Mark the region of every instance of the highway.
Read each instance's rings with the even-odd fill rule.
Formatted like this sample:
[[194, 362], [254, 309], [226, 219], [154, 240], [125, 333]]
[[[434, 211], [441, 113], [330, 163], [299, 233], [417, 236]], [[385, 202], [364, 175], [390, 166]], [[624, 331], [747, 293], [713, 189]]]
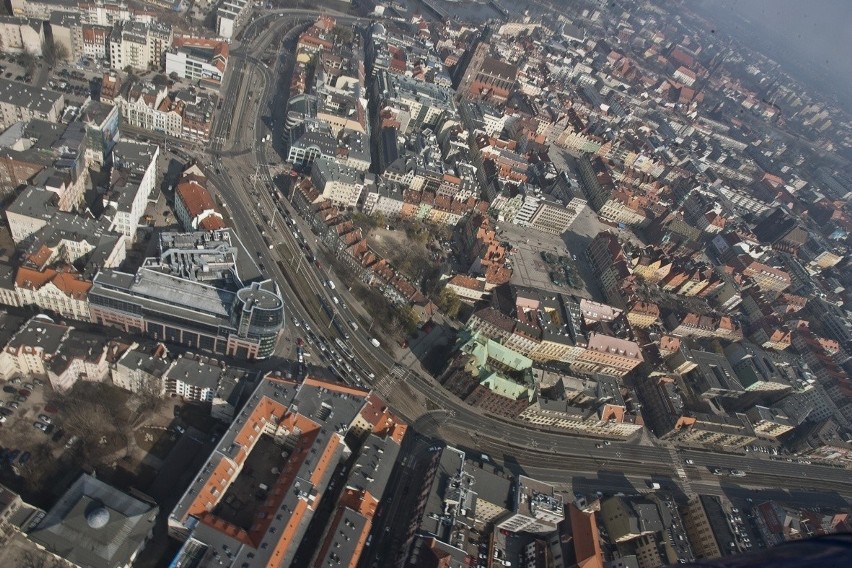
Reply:
[[[226, 203], [227, 212], [247, 250], [256, 252], [268, 275], [280, 285], [289, 318], [286, 334], [302, 335], [304, 327], [296, 328], [293, 320], [307, 321], [314, 332], [332, 338], [336, 335], [325, 312], [320, 308], [319, 297], [331, 303], [334, 294], [351, 306], [355, 302], [338, 279], [306, 261], [292, 230], [286, 223], [287, 218], [319, 258], [322, 254], [306, 222], [300, 219], [288, 202], [278, 202], [269, 170], [267, 134], [278, 146], [285, 114], [292, 51], [280, 49], [283, 44], [291, 45], [300, 27], [319, 13], [306, 10], [285, 10], [256, 18], [245, 28], [242, 44], [233, 51], [222, 90], [225, 106], [214, 122], [210, 148], [212, 158], [205, 163], [211, 180]], [[350, 329], [350, 344], [365, 372], [356, 374], [356, 379], [370, 384], [400, 416], [425, 435], [433, 435], [474, 452], [485, 453], [498, 462], [542, 480], [562, 483], [578, 474], [604, 471], [627, 472], [632, 476], [671, 478], [687, 487], [718, 487], [722, 484], [833, 490], [852, 497], [852, 478], [846, 470], [740, 456], [615, 441], [598, 449], [599, 440], [545, 431], [484, 414], [460, 401], [418, 368], [403, 367], [383, 349], [373, 348], [363, 327], [357, 331]], [[713, 477], [707, 467], [738, 468], [748, 473], [743, 479]], [[356, 311], [332, 305], [344, 322], [357, 317]], [[289, 336], [281, 348], [290, 359], [294, 359], [294, 343]], [[338, 285], [334, 293], [322, 283], [330, 276]], [[274, 63], [270, 68], [261, 61], [274, 51]], [[275, 122], [269, 131], [263, 112]], [[695, 461], [695, 467], [685, 465], [686, 458]], [[272, 239], [273, 250], [265, 243], [265, 237]], [[338, 22], [349, 23], [355, 19], [338, 18]]]

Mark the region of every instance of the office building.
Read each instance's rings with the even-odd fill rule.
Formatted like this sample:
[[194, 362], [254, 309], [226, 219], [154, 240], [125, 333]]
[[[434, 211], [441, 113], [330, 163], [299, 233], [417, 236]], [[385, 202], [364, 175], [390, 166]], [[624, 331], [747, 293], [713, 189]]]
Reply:
[[250, 359], [267, 357], [272, 354], [284, 321], [284, 306], [277, 286], [273, 281], [264, 279], [251, 257], [233, 233], [227, 230], [181, 234], [169, 233], [162, 235], [160, 259], [150, 261], [134, 274], [113, 270], [102, 271], [95, 278], [89, 294], [91, 320], [102, 325], [111, 325], [129, 332], [145, 333], [155, 339], [179, 344], [217, 354]]

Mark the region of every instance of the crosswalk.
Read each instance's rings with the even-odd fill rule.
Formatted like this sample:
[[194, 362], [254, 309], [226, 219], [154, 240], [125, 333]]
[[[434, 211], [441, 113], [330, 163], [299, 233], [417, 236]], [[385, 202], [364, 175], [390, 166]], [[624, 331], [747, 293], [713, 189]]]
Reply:
[[685, 493], [689, 495], [693, 494], [691, 484], [685, 469], [680, 455], [675, 447], [670, 447], [668, 450], [671, 457], [671, 462], [673, 465], [676, 473], [680, 479]]

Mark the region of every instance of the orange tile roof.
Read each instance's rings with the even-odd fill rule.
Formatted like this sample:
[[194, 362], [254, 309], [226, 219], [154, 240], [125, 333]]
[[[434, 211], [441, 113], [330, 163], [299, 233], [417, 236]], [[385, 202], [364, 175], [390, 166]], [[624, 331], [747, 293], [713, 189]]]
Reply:
[[74, 299], [84, 300], [92, 286], [91, 282], [81, 279], [77, 272], [59, 271], [55, 269], [46, 269], [41, 271], [25, 267], [21, 267], [17, 270], [15, 283], [17, 287], [33, 290], [40, 289], [49, 282], [66, 295]]
[[50, 259], [53, 254], [53, 250], [46, 246], [47, 245], [42, 244], [36, 252], [28, 256], [26, 260], [36, 266], [42, 268]]
[[603, 568], [603, 555], [600, 545], [599, 533], [594, 514], [585, 513], [579, 509], [572, 503], [569, 507], [569, 516], [571, 525], [572, 539], [577, 566], [581, 568]]
[[182, 202], [184, 206], [189, 213], [190, 217], [194, 218], [206, 211], [215, 210], [216, 208], [211, 195], [203, 185], [193, 180], [184, 182], [178, 184], [176, 190], [176, 195]]
[[209, 231], [217, 230], [225, 228], [225, 225], [223, 219], [217, 215], [207, 215], [199, 224], [198, 228], [202, 230]]

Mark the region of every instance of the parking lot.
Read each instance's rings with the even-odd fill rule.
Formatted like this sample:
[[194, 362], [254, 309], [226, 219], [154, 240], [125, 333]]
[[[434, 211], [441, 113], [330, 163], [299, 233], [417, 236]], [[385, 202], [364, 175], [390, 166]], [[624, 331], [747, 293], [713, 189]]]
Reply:
[[45, 466], [63, 452], [68, 441], [55, 408], [46, 403], [45, 398], [51, 392], [50, 385], [44, 381], [24, 379], [16, 377], [4, 384], [0, 402], [0, 427], [0, 449], [1, 463], [21, 475], [43, 470]]
[[3, 52], [0, 52], [0, 74], [4, 79], [26, 83], [33, 84], [39, 75], [38, 71], [46, 64], [38, 58], [27, 55]]
[[63, 67], [53, 73], [46, 86], [50, 89], [59, 92], [64, 93], [68, 103], [77, 106], [81, 105], [86, 99], [90, 98], [97, 99], [100, 95], [100, 90], [102, 83], [102, 78], [99, 73], [86, 72], [70, 67]]

